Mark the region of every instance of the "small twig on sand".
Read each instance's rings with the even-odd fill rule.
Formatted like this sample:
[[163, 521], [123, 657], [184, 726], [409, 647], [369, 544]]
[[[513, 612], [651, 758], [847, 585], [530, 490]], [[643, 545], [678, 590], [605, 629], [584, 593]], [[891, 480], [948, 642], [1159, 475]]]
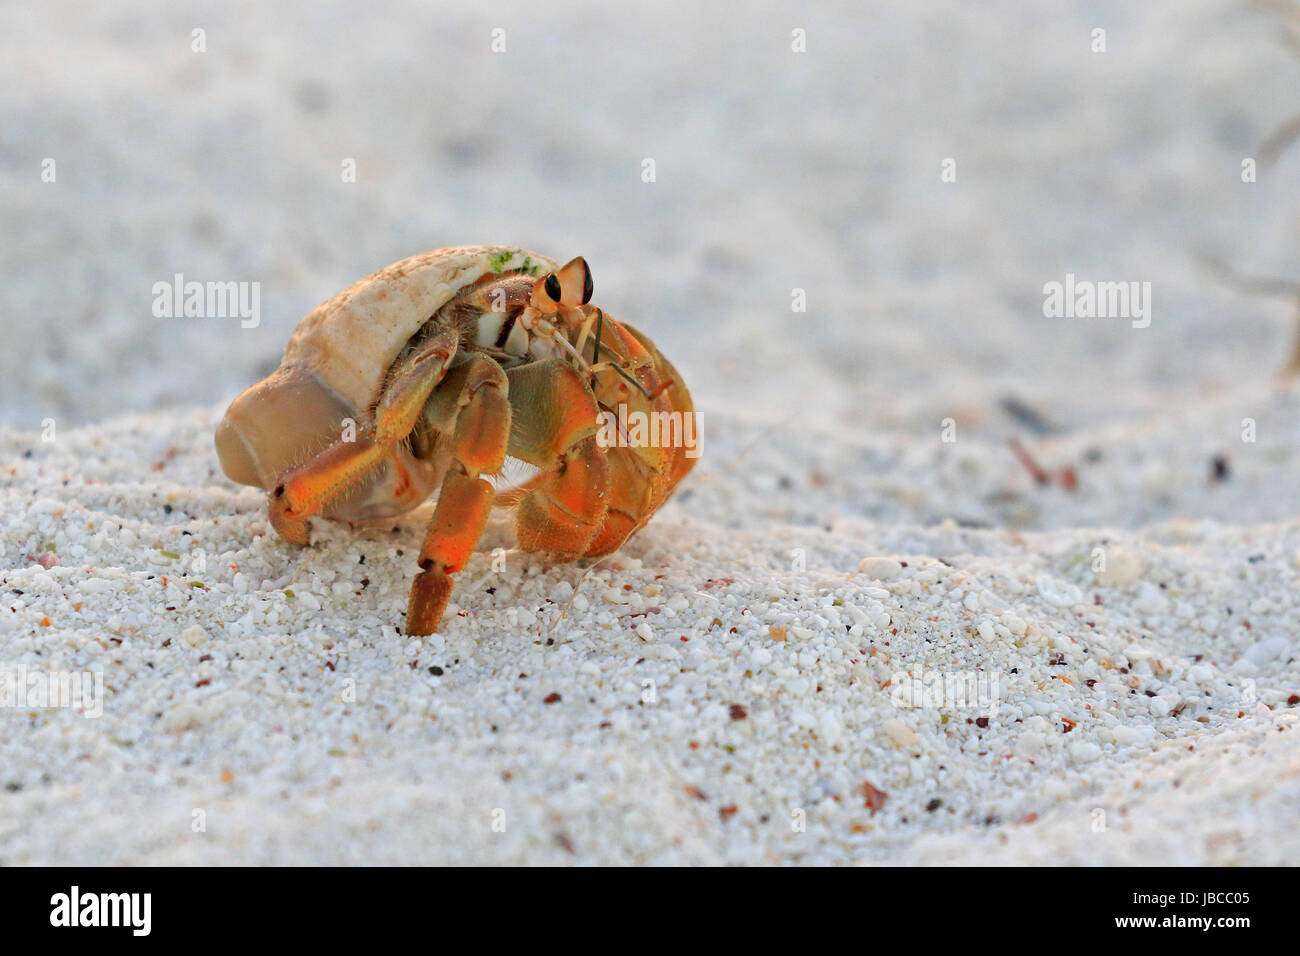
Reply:
[[1032, 406], [1013, 395], [1009, 395], [1001, 398], [999, 403], [1002, 409], [1022, 426], [1039, 435], [1044, 435], [1059, 432], [1060, 428], [1049, 420]]
[[1017, 438], [1012, 438], [1009, 443], [1012, 450], [1038, 485], [1046, 485], [1051, 483], [1051, 477], [1037, 462], [1030, 453]]
[[[1011, 438], [1008, 443], [1021, 463], [1039, 486], [1044, 486], [1051, 484], [1054, 479], [1053, 475], [1042, 467], [1024, 446], [1018, 438]], [[1068, 492], [1077, 492], [1078, 484], [1077, 472], [1074, 465], [1067, 465], [1061, 469], [1056, 478], [1060, 483], [1062, 488]]]

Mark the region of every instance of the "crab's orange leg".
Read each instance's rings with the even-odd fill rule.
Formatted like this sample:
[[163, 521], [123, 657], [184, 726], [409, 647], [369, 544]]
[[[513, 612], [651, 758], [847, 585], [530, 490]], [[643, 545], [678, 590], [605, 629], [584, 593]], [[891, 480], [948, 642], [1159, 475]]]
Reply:
[[609, 471], [604, 452], [594, 437], [599, 425], [595, 398], [583, 374], [564, 360], [554, 359], [531, 363], [508, 371], [513, 420], [508, 453], [544, 470], [511, 497], [518, 500], [515, 521], [519, 546], [526, 551], [545, 551], [559, 558], [574, 558], [585, 552], [604, 518], [608, 506]]
[[[621, 328], [638, 341], [647, 351], [652, 358], [658, 379], [666, 388], [663, 394], [667, 398], [672, 411], [683, 416], [695, 416], [693, 401], [680, 375], [675, 368], [644, 334], [624, 323], [620, 323]], [[669, 475], [669, 482], [665, 497], [694, 466], [698, 453], [698, 443], [693, 450], [683, 443], [675, 447]], [[692, 434], [697, 442], [699, 437], [698, 420], [693, 425]]]
[[610, 493], [609, 508], [597, 532], [583, 553], [588, 556], [597, 557], [614, 552], [651, 517], [660, 501], [659, 490], [663, 483], [663, 472], [650, 466], [631, 449], [614, 447], [605, 450], [610, 472]]
[[396, 366], [377, 404], [369, 434], [358, 434], [354, 440], [340, 439], [303, 464], [284, 473], [270, 497], [269, 516], [271, 524], [287, 542], [302, 545], [308, 542], [307, 519], [346, 491], [383, 462], [397, 442], [404, 440], [411, 432], [429, 395], [442, 379], [457, 349], [458, 338], [454, 331], [449, 330], [438, 334]]
[[[612, 356], [613, 361], [592, 365], [594, 390], [601, 406], [617, 418], [619, 408], [626, 410], [627, 417], [642, 416], [645, 423], [653, 423], [655, 443], [645, 443], [646, 434], [638, 444], [636, 437], [617, 433], [604, 437], [618, 439], [606, 452], [611, 474], [609, 509], [596, 536], [584, 553], [589, 556], [601, 556], [616, 550], [650, 518], [695, 461], [685, 457], [683, 416], [693, 414], [690, 398], [675, 371], [644, 336], [605, 315], [601, 357]], [[613, 371], [616, 364], [637, 380], [633, 386]], [[678, 441], [677, 445], [662, 443], [666, 438]]]
[[518, 543], [523, 550], [547, 552], [558, 559], [571, 559], [583, 554], [597, 531], [607, 508], [609, 474], [604, 452], [594, 438], [588, 437], [571, 446], [563, 453], [557, 470], [535, 484], [520, 501], [515, 518]]
[[421, 571], [414, 580], [409, 596], [405, 631], [409, 635], [420, 636], [436, 633], [453, 589], [452, 576], [463, 568], [481, 535], [491, 508], [493, 486], [481, 478], [471, 476], [455, 467], [445, 478], [420, 556]]
[[451, 461], [419, 557], [421, 571], [412, 583], [405, 630], [408, 635], [427, 635], [436, 632], [453, 589], [452, 575], [463, 569], [482, 533], [493, 503], [493, 486], [479, 475], [498, 473], [503, 466], [511, 430], [511, 407], [507, 397], [510, 386], [504, 371], [487, 357], [475, 356], [453, 371], [429, 405], [425, 416], [440, 423], [451, 436]]

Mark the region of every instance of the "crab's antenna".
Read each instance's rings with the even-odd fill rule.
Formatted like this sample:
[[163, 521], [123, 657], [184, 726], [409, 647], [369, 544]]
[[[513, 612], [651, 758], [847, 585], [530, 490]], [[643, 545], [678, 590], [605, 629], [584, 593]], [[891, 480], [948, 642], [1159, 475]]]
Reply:
[[603, 326], [603, 310], [597, 307], [597, 319], [593, 352], [593, 361], [599, 361], [599, 356]]
[[[616, 362], [612, 361], [605, 363], [600, 362], [601, 339], [603, 327], [603, 311], [598, 308], [596, 330], [593, 351], [593, 362], [589, 365], [578, 351], [561, 336], [556, 336], [557, 340], [574, 355], [578, 358], [581, 364], [592, 370], [602, 364], [607, 365], [641, 392], [646, 399], [652, 401], [654, 397], [645, 388], [640, 382]], [[591, 377], [593, 381], [595, 376], [593, 371]]]
[[[605, 363], [634, 386], [649, 400], [653, 400], [653, 396], [633, 377], [625, 370], [615, 362]], [[597, 366], [588, 365], [579, 351], [561, 335], [557, 335], [553, 338], [558, 342], [583, 365], [590, 369]]]
[[628, 372], [618, 364], [611, 362], [609, 365], [613, 370], [630, 383], [649, 401], [653, 401], [653, 398], [643, 385], [639, 382]]
[[560, 334], [557, 334], [551, 337], [577, 359], [580, 364], [585, 366], [587, 363], [579, 351]]

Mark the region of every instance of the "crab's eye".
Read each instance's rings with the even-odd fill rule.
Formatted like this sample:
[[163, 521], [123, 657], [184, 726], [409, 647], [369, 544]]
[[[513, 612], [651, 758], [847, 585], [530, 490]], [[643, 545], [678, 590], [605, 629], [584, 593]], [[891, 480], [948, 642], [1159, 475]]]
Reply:
[[582, 304], [586, 304], [590, 302], [593, 294], [594, 288], [593, 280], [591, 275], [590, 270], [584, 270], [584, 280]]
[[554, 302], [559, 303], [562, 295], [561, 285], [556, 275], [552, 273], [545, 278], [544, 289], [546, 293]]

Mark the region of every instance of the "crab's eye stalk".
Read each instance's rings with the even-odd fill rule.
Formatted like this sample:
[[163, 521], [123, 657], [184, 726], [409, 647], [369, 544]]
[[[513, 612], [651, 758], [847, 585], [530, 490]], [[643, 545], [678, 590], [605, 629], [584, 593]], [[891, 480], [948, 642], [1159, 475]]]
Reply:
[[589, 268], [582, 257], [577, 257], [556, 271], [536, 280], [530, 299], [530, 305], [539, 312], [548, 315], [575, 309], [590, 302], [593, 291], [593, 282]]
[[591, 299], [593, 285], [589, 267], [582, 257], [576, 257], [565, 265], [555, 273], [561, 288], [560, 304], [572, 308], [585, 304]]

